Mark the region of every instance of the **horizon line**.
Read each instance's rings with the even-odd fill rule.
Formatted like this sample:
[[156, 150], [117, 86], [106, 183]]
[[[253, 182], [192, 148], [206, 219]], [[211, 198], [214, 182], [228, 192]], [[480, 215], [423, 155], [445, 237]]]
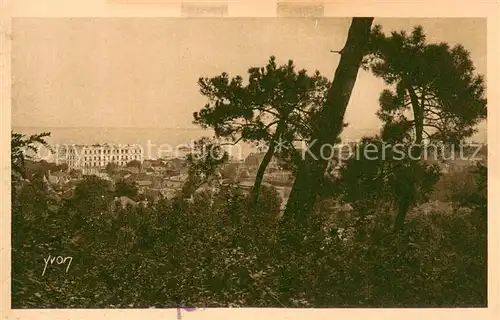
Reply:
[[169, 129], [192, 130], [208, 130], [204, 128], [190, 127], [160, 127], [146, 126], [142, 127], [136, 126], [97, 126], [93, 125], [85, 126], [59, 126], [57, 125], [53, 126], [41, 125], [37, 126], [19, 125], [11, 125], [11, 128], [58, 128], [65, 129], [72, 128], [70, 129], [87, 128], [112, 129], [116, 128], [117, 129]]
[[[121, 126], [20, 126], [11, 124], [11, 130], [14, 128], [36, 128], [45, 129], [43, 128], [52, 129], [79, 129], [83, 128], [98, 129], [156, 129], [160, 130], [164, 129], [173, 130], [183, 130], [190, 131], [188, 130], [197, 131], [206, 131], [211, 130], [207, 128], [187, 127], [155, 127], [147, 126], [143, 127]], [[364, 129], [355, 130], [356, 133], [363, 133], [360, 137], [353, 140], [358, 140], [363, 138], [368, 133], [378, 134], [380, 129], [370, 128], [362, 128]], [[467, 138], [473, 142], [477, 142], [487, 144], [488, 139], [488, 135], [487, 130], [484, 130], [484, 133], [486, 133], [486, 137], [483, 139], [473, 140], [472, 137]], [[350, 137], [345, 137], [345, 135], [343, 139], [353, 139]], [[342, 134], [339, 135], [342, 137]]]

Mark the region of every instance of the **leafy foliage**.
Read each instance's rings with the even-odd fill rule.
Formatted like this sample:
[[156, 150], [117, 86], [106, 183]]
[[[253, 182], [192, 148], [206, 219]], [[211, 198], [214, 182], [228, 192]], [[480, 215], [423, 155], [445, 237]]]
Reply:
[[249, 142], [259, 146], [268, 146], [266, 153], [260, 164], [252, 191], [253, 197], [253, 204], [257, 200], [265, 171], [273, 156], [277, 155], [284, 159], [289, 158], [289, 154], [294, 152], [296, 140], [309, 140], [313, 129], [318, 123], [318, 114], [325, 101], [330, 82], [317, 71], [310, 77], [304, 69], [296, 71], [293, 61], [289, 60], [287, 64], [278, 66], [275, 57], [271, 56], [266, 67], [253, 67], [248, 70], [248, 81], [244, 85], [242, 76], [237, 76], [231, 79], [227, 73], [211, 78], [200, 78], [198, 83], [202, 94], [207, 97], [209, 101], [204, 108], [194, 114], [195, 123], [205, 128], [209, 127], [214, 129], [216, 137], [226, 139], [234, 143], [241, 141]]
[[142, 168], [142, 163], [140, 161], [136, 160], [133, 160], [129, 161], [126, 165], [126, 167], [134, 167], [140, 169]]
[[404, 169], [403, 179], [404, 183], [395, 190], [399, 190], [398, 213], [395, 223], [396, 228], [401, 228], [406, 215], [417, 196], [418, 185], [425, 185], [437, 179], [426, 180], [420, 169], [422, 165], [418, 162], [421, 156], [421, 146], [425, 141], [435, 143], [439, 142], [454, 145], [471, 136], [476, 132], [476, 125], [486, 118], [486, 105], [484, 77], [475, 73], [475, 69], [469, 53], [461, 44], [452, 48], [446, 43], [427, 43], [422, 26], [416, 26], [410, 34], [404, 31], [394, 31], [387, 35], [382, 32], [381, 26], [375, 26], [372, 30], [369, 53], [364, 60], [364, 67], [371, 70], [374, 75], [382, 79], [391, 88], [383, 90], [379, 99], [380, 108], [377, 114], [384, 123], [382, 138], [393, 143], [415, 143], [418, 147], [408, 154], [415, 158], [409, 170]]
[[217, 140], [213, 138], [203, 137], [194, 143], [194, 150], [187, 155], [188, 175], [188, 179], [184, 184], [182, 190], [183, 197], [189, 197], [201, 186], [206, 183], [208, 183], [219, 177], [221, 166], [228, 161], [228, 155]]
[[[278, 66], [275, 57], [271, 56], [266, 67], [253, 67], [248, 70], [248, 79], [245, 85], [241, 76], [237, 76], [231, 79], [227, 73], [211, 78], [199, 78], [200, 92], [210, 100], [201, 111], [194, 113], [195, 123], [205, 127], [212, 127], [217, 137], [229, 138], [233, 141], [260, 142], [268, 143], [281, 137], [292, 147], [293, 140], [297, 138], [305, 139], [309, 137], [312, 125], [309, 121], [314, 114], [321, 108], [325, 98], [326, 91], [331, 83], [317, 71], [310, 77], [305, 70], [295, 71], [295, 65], [291, 59], [284, 65]], [[273, 133], [281, 122], [283, 128], [277, 137]]]
[[487, 210], [487, 166], [482, 163], [477, 163], [475, 167], [466, 168], [465, 170], [453, 171], [443, 175], [436, 185], [435, 192], [433, 192], [432, 197], [437, 200], [456, 203], [462, 206], [473, 207], [480, 209], [485, 215]]
[[94, 175], [86, 176], [76, 185], [73, 199], [71, 199], [70, 204], [76, 211], [81, 213], [81, 217], [85, 219], [95, 214], [100, 214], [105, 211], [109, 202], [113, 199], [112, 186], [109, 182]]
[[238, 168], [236, 164], [230, 163], [232, 164], [227, 164], [221, 171], [222, 178], [229, 179], [236, 181], [238, 174]]
[[[475, 133], [477, 124], [486, 118], [486, 104], [484, 76], [475, 73], [475, 69], [469, 53], [461, 44], [451, 47], [446, 43], [427, 43], [425, 34], [421, 26], [416, 26], [410, 34], [403, 31], [398, 32], [394, 31], [386, 36], [379, 25], [372, 29], [371, 52], [365, 59], [365, 67], [370, 68], [374, 75], [381, 78], [394, 89], [385, 89], [380, 96], [380, 110], [377, 115], [385, 122], [400, 124], [408, 130], [413, 129], [413, 138], [420, 142], [423, 136], [433, 141], [440, 141], [448, 143], [457, 143]], [[408, 118], [409, 113], [413, 115], [413, 119]]]
[[39, 145], [41, 145], [53, 152], [51, 146], [46, 142], [45, 138], [50, 136], [50, 132], [45, 132], [38, 134], [28, 136], [19, 133], [11, 132], [11, 153], [12, 175], [12, 179], [13, 181], [21, 177], [25, 177], [25, 159], [32, 159], [30, 152], [33, 154], [37, 154], [39, 150]]
[[[321, 220], [304, 230], [302, 249], [286, 247], [277, 239], [279, 202], [276, 192], [264, 185], [257, 210], [250, 216], [247, 209], [248, 197], [236, 189], [209, 195], [197, 195], [193, 202], [178, 198], [168, 201], [162, 200], [153, 208], [128, 208], [101, 215], [94, 211], [83, 224], [74, 218], [82, 214], [63, 207], [57, 211], [34, 216], [29, 220], [15, 208], [13, 223], [13, 307], [64, 308], [134, 308], [190, 306], [203, 307], [453, 307], [486, 306], [486, 230], [485, 217], [474, 212], [461, 216], [425, 215], [412, 216], [404, 233], [396, 235], [391, 232], [391, 221], [381, 212], [376, 218], [360, 223], [353, 220], [334, 227], [319, 228]], [[72, 264], [66, 274], [65, 265], [49, 265], [43, 277], [44, 260], [49, 256], [73, 256]], [[313, 217], [327, 214], [324, 210]]]
[[[347, 160], [340, 169], [339, 177], [334, 179], [333, 183], [334, 189], [330, 192], [341, 196], [344, 201], [354, 204], [357, 213], [363, 216], [373, 214], [380, 206], [398, 202], [403, 198], [411, 195], [416, 203], [427, 201], [430, 194], [440, 175], [439, 168], [435, 165], [430, 165], [420, 162], [415, 164], [409, 156], [408, 145], [390, 144], [378, 137], [365, 137], [354, 151], [356, 155]], [[413, 186], [416, 189], [408, 189]]]
[[[190, 306], [201, 307], [441, 307], [478, 307], [486, 305], [486, 216], [479, 214], [475, 208], [457, 215], [420, 214], [412, 215], [403, 233], [393, 234], [387, 213], [380, 211], [359, 219], [359, 214], [352, 219], [337, 220], [336, 225], [328, 222], [338, 214], [336, 209], [326, 206], [317, 209], [305, 228], [281, 228], [280, 223], [280, 198], [276, 188], [263, 184], [256, 207], [248, 211], [249, 195], [236, 186], [230, 185], [209, 191], [195, 193], [192, 198], [177, 197], [169, 200], [161, 200], [153, 207], [105, 208], [113, 193], [108, 183], [95, 176], [87, 176], [76, 188], [74, 198], [67, 202], [56, 204], [42, 176], [34, 175], [29, 182], [18, 181], [21, 192], [12, 195], [12, 308], [134, 308]], [[190, 158], [194, 167], [192, 174], [213, 174], [220, 162], [213, 162], [202, 152]], [[48, 264], [44, 274], [45, 260], [50, 256], [72, 257], [71, 265]], [[288, 235], [301, 236], [301, 247], [291, 247], [279, 239]], [[478, 167], [479, 185], [484, 185], [485, 169]], [[212, 145], [205, 138], [197, 147]], [[354, 168], [365, 168], [360, 161]], [[375, 177], [381, 172], [372, 170]]]
[[130, 182], [122, 179], [122, 180], [117, 181], [115, 184], [115, 194], [118, 196], [125, 196], [134, 199], [138, 194], [138, 188], [136, 183], [134, 182]]
[[118, 164], [111, 162], [109, 162], [106, 166], [106, 168], [105, 169], [107, 174], [111, 176], [112, 174], [116, 172], [119, 168]]

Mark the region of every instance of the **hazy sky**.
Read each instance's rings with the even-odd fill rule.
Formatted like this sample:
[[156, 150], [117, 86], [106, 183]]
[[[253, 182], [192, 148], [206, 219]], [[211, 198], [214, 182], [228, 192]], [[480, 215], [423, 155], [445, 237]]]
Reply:
[[[280, 65], [291, 58], [299, 69], [305, 68], [311, 73], [316, 69], [332, 80], [340, 56], [329, 52], [343, 48], [351, 19], [327, 18], [226, 18], [222, 19], [150, 18], [59, 18], [16, 18], [12, 24], [12, 126], [115, 127], [192, 127], [192, 113], [203, 107], [205, 100], [198, 91], [197, 80], [200, 76], [214, 76], [224, 72], [234, 75], [245, 75], [249, 66], [264, 66], [270, 55], [275, 55]], [[400, 30], [411, 30], [414, 25], [422, 24], [429, 42], [445, 41], [453, 45], [460, 42], [469, 50], [478, 72], [486, 74], [486, 19], [375, 19], [385, 31]], [[378, 108], [378, 97], [384, 86], [382, 82], [364, 71], [360, 71], [346, 115], [350, 127], [345, 132], [346, 137], [376, 131], [380, 124], [374, 114]], [[485, 133], [478, 137], [485, 140]]]

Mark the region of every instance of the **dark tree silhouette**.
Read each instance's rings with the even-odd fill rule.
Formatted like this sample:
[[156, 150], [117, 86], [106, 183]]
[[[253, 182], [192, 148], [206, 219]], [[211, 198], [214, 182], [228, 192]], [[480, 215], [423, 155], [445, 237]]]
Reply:
[[25, 160], [34, 158], [29, 154], [32, 153], [37, 154], [39, 150], [39, 145], [41, 145], [53, 152], [53, 150], [50, 145], [46, 142], [45, 138], [50, 136], [50, 132], [44, 132], [37, 134], [28, 136], [19, 133], [11, 132], [11, 171], [12, 181], [18, 180], [20, 177], [25, 178]]
[[69, 173], [71, 178], [76, 178], [78, 179], [82, 178], [83, 174], [82, 170], [78, 169], [70, 169], [70, 172]]
[[[398, 132], [401, 141], [414, 143], [417, 147], [413, 149], [412, 158], [420, 158], [422, 150], [421, 146], [425, 139], [432, 142], [442, 142], [446, 144], [456, 144], [475, 133], [477, 124], [486, 118], [486, 106], [484, 76], [476, 74], [468, 51], [461, 44], [451, 48], [447, 43], [428, 44], [421, 26], [415, 27], [410, 35], [404, 31], [392, 32], [388, 37], [383, 33], [380, 26], [376, 26], [372, 31], [371, 54], [366, 57], [364, 66], [370, 69], [377, 76], [383, 79], [385, 83], [394, 88], [384, 90], [380, 96], [380, 108], [378, 115], [385, 123], [385, 134], [394, 137]], [[411, 176], [419, 170], [408, 170], [408, 184], [401, 190], [395, 227], [398, 230], [402, 228], [406, 215], [414, 200], [415, 182], [423, 177]]]
[[238, 177], [238, 167], [237, 165], [233, 163], [230, 163], [228, 164], [222, 168], [221, 173], [222, 177], [226, 179], [236, 180]]
[[83, 218], [101, 213], [112, 199], [111, 187], [109, 182], [94, 175], [90, 175], [88, 176], [84, 176], [83, 180], [79, 182], [75, 189], [75, 193], [72, 202], [77, 211], [86, 215]]
[[188, 165], [188, 178], [184, 184], [181, 193], [184, 198], [188, 198], [201, 186], [206, 183], [210, 183], [217, 180], [220, 169], [223, 164], [227, 162], [228, 158], [228, 154], [222, 148], [216, 139], [212, 139], [207, 137], [203, 137], [194, 143], [193, 151], [186, 156], [186, 160]]
[[343, 200], [354, 204], [357, 214], [361, 217], [377, 212], [383, 204], [391, 205], [393, 201], [397, 202], [404, 193], [410, 184], [410, 179], [416, 175], [408, 174], [415, 170], [424, 178], [413, 183], [416, 188], [414, 201], [426, 201], [428, 196], [439, 177], [439, 168], [435, 165], [428, 165], [422, 162], [417, 166], [411, 164], [411, 159], [405, 154], [406, 148], [401, 145], [396, 145], [386, 148], [386, 141], [376, 136], [363, 138], [356, 151], [357, 156], [349, 158], [340, 169], [339, 178], [333, 182], [337, 192], [341, 193]]
[[266, 66], [261, 68], [253, 67], [248, 70], [248, 83], [244, 85], [242, 76], [237, 76], [232, 79], [225, 73], [212, 78], [201, 78], [199, 82], [201, 93], [209, 99], [209, 103], [199, 112], [194, 113], [195, 123], [205, 127], [213, 128], [217, 137], [222, 137], [234, 143], [242, 141], [267, 145], [267, 151], [260, 164], [252, 191], [252, 203], [256, 203], [265, 171], [273, 156], [278, 156], [287, 149], [294, 149], [294, 140], [309, 139], [312, 128], [311, 119], [324, 103], [326, 92], [331, 83], [317, 71], [311, 76], [304, 70], [296, 71], [293, 61], [289, 60], [287, 64], [278, 66], [273, 55]]
[[301, 224], [315, 204], [317, 195], [323, 184], [325, 172], [328, 164], [328, 153], [324, 158], [320, 156], [323, 150], [322, 146], [335, 144], [344, 126], [344, 116], [357, 76], [363, 58], [367, 52], [373, 18], [353, 18], [345, 46], [340, 52], [341, 56], [332, 85], [328, 91], [327, 97], [321, 110], [314, 119], [314, 126], [309, 147], [311, 153], [306, 153], [306, 159], [299, 165], [295, 182], [288, 201], [284, 215], [284, 222], [295, 221]]
[[142, 169], [142, 163], [140, 161], [136, 160], [133, 160], [129, 161], [126, 165], [127, 168], [137, 168], [140, 172]]
[[109, 162], [106, 166], [105, 171], [106, 169], [107, 174], [111, 176], [113, 173], [117, 171], [119, 167], [118, 164], [111, 162]]
[[125, 180], [122, 179], [115, 183], [115, 194], [118, 196], [125, 196], [134, 199], [137, 197], [138, 193], [138, 189], [136, 184], [133, 180], [133, 182], [129, 182]]

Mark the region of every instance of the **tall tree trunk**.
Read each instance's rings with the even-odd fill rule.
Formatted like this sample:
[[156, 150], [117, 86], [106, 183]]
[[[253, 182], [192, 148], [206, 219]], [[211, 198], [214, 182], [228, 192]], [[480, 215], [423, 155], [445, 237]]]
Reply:
[[413, 204], [415, 200], [416, 191], [415, 170], [415, 163], [412, 161], [410, 168], [402, 168], [399, 177], [399, 183], [396, 187], [397, 209], [396, 216], [394, 222], [394, 231], [398, 232], [402, 231], [407, 214]]
[[406, 215], [411, 205], [411, 201], [407, 198], [403, 198], [398, 201], [398, 209], [394, 224], [394, 228], [396, 232], [400, 232], [403, 228]]
[[251, 205], [255, 205], [258, 199], [259, 193], [260, 193], [260, 189], [266, 169], [270, 162], [273, 156], [275, 151], [275, 147], [274, 143], [271, 143], [268, 149], [259, 166], [254, 183], [254, 184], [251, 191], [251, 202], [250, 200]]
[[269, 148], [263, 158], [259, 166], [253, 186], [251, 192], [250, 205], [253, 206], [256, 204], [259, 196], [260, 190], [264, 176], [266, 170], [273, 157], [276, 150], [276, 140], [280, 138], [282, 132], [285, 127], [285, 120], [280, 120], [277, 126], [276, 131], [271, 142], [270, 143]]
[[[298, 169], [297, 176], [288, 201], [284, 216], [284, 223], [294, 220], [300, 223], [312, 209], [315, 203], [318, 192], [324, 178], [324, 174], [328, 163], [327, 157], [321, 157], [324, 145], [334, 145], [342, 129], [345, 112], [355, 83], [362, 59], [366, 52], [370, 34], [373, 18], [353, 18], [345, 46], [340, 52], [341, 56], [331, 88], [330, 88], [317, 125], [314, 130], [309, 148], [310, 152], [305, 152], [305, 157]], [[332, 148], [326, 148], [328, 153]]]
[[409, 94], [414, 116], [415, 126], [415, 145], [410, 149], [412, 158], [410, 159], [411, 165], [407, 183], [407, 185], [400, 189], [398, 199], [398, 206], [394, 224], [394, 228], [395, 232], [400, 232], [403, 228], [405, 219], [410, 209], [415, 202], [416, 192], [416, 185], [418, 181], [418, 167], [422, 151], [421, 146], [423, 139], [423, 121], [424, 113], [423, 114], [424, 105], [423, 96], [420, 104], [418, 97], [410, 83], [407, 87], [407, 90]]
[[[422, 103], [419, 103], [418, 97], [413, 88], [409, 85], [408, 90], [412, 106], [415, 124], [415, 131], [416, 135], [415, 144], [420, 145], [423, 139], [423, 119], [424, 115], [423, 110], [424, 109], [423, 102], [423, 93], [422, 96]], [[419, 157], [420, 155], [420, 151], [417, 155]], [[420, 150], [420, 148], [417, 149]]]

